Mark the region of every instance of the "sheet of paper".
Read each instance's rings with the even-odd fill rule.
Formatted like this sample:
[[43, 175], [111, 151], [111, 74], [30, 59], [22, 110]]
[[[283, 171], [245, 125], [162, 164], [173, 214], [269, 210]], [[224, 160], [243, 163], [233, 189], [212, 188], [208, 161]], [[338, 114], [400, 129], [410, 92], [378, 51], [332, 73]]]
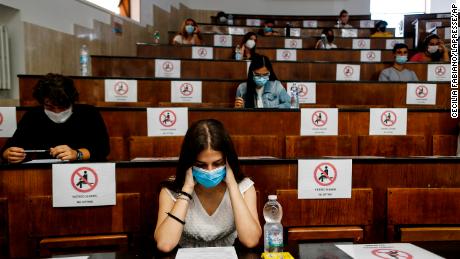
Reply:
[[222, 259], [236, 259], [238, 258], [234, 247], [208, 247], [204, 248], [183, 248], [179, 249], [176, 255], [176, 259], [198, 259], [196, 258], [205, 259], [213, 259], [217, 258]]
[[68, 162], [68, 160], [54, 159], [34, 159], [36, 160], [27, 161], [29, 162], [24, 162], [24, 164], [37, 164], [54, 163], [61, 163]]
[[133, 159], [130, 161], [135, 162], [139, 162], [156, 161], [174, 161], [179, 159], [179, 157], [137, 157]]

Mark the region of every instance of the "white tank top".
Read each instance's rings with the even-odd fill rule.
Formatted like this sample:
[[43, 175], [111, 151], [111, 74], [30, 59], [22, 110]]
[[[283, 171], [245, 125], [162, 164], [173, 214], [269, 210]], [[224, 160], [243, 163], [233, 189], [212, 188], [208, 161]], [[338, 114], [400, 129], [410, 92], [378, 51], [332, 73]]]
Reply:
[[[185, 221], [186, 222], [179, 244], [182, 247], [205, 247], [228, 246], [232, 246], [237, 236], [237, 233], [229, 194], [227, 189], [220, 204], [211, 216], [205, 210], [195, 192], [192, 193], [192, 201], [190, 202]], [[244, 198], [244, 193], [255, 183], [247, 177], [238, 184], [240, 191]], [[167, 189], [172, 199], [176, 201], [174, 193]]]

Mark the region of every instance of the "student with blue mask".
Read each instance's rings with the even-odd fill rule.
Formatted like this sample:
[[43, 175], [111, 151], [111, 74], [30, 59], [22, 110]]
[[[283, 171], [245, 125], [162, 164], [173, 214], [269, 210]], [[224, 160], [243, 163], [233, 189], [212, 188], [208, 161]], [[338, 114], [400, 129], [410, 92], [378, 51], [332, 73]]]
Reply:
[[180, 32], [173, 38], [172, 44], [175, 45], [200, 45], [202, 42], [202, 38], [199, 27], [198, 28], [197, 22], [190, 18], [187, 18], [182, 24]]
[[405, 64], [408, 59], [408, 46], [403, 43], [396, 43], [393, 48], [393, 53], [395, 60], [394, 64], [390, 67], [383, 70], [382, 71], [379, 76], [379, 81], [401, 81], [405, 82], [410, 81], [418, 81], [418, 78], [414, 71], [405, 68]]
[[240, 170], [237, 155], [229, 135], [219, 121], [211, 119], [196, 121], [188, 130], [183, 141], [175, 177], [163, 182], [159, 198], [158, 219], [154, 235], [159, 250], [163, 252], [170, 252], [177, 246], [190, 247], [232, 246], [237, 238], [241, 244], [247, 247], [255, 247], [260, 239], [262, 232], [258, 218], [256, 193], [253, 182], [244, 176]]
[[274, 23], [274, 21], [272, 20], [266, 20], [264, 23], [264, 27], [259, 30], [259, 34], [265, 36], [278, 36], [280, 35], [279, 32], [278, 32], [273, 29]]
[[261, 55], [255, 55], [252, 59], [248, 72], [247, 81], [240, 84], [237, 89], [235, 103], [235, 108], [290, 108], [290, 98], [280, 81], [278, 81], [268, 57]]

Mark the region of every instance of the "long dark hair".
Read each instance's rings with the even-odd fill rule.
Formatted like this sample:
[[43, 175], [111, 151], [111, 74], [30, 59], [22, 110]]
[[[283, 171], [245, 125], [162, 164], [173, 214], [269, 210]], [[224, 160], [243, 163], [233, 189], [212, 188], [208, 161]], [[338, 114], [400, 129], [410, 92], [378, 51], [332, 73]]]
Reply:
[[[240, 46], [246, 45], [245, 44], [252, 36], [256, 36], [256, 40], [254, 41], [257, 41], [257, 34], [254, 32], [250, 32], [246, 33], [243, 37], [241, 43], [240, 42]], [[256, 54], [256, 49], [257, 45], [255, 45], [251, 50], [250, 48], [251, 58]], [[246, 46], [245, 48], [247, 48]]]
[[253, 71], [260, 68], [265, 67], [269, 70], [270, 74], [269, 81], [273, 81], [277, 80], [277, 76], [273, 70], [272, 65], [267, 56], [261, 55], [256, 54], [252, 59], [251, 62], [250, 66], [248, 70], [247, 81], [247, 89], [246, 93], [243, 97], [245, 105], [245, 108], [254, 108], [254, 100], [256, 96], [256, 85], [253, 79]]
[[50, 100], [52, 104], [61, 107], [65, 107], [67, 108], [74, 104], [78, 99], [79, 95], [77, 89], [75, 88], [73, 80], [68, 77], [59, 74], [55, 74], [49, 73], [41, 78], [34, 87], [32, 96], [37, 100], [40, 105], [43, 105], [46, 99]]
[[243, 180], [245, 176], [240, 171], [238, 157], [229, 134], [225, 129], [223, 125], [220, 121], [213, 119], [205, 119], [193, 123], [187, 131], [182, 144], [181, 151], [175, 177], [169, 179], [161, 184], [161, 187], [165, 187], [173, 191], [178, 191], [182, 189], [185, 181], [186, 171], [195, 164], [198, 155], [204, 150], [209, 148], [213, 150], [222, 152], [223, 159], [227, 161], [233, 172], [237, 182]]
[[[432, 39], [436, 39], [440, 40], [440, 37], [436, 34], [430, 34], [425, 38], [420, 46], [420, 51], [427, 53], [428, 49], [429, 43]], [[429, 54], [433, 62], [434, 61], [440, 61], [442, 56], [438, 49], [438, 51], [437, 52]]]

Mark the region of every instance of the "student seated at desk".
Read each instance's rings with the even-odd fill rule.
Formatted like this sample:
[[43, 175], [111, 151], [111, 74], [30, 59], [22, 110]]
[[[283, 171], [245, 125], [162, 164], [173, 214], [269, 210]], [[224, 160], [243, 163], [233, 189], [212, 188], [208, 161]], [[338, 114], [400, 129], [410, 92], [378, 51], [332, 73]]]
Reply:
[[175, 45], [200, 45], [202, 42], [202, 37], [197, 22], [190, 18], [187, 18], [182, 24], [180, 32], [173, 38], [172, 44]]
[[315, 46], [315, 49], [336, 49], [337, 47], [337, 45], [333, 43], [334, 39], [334, 34], [333, 30], [329, 28], [325, 28], [322, 32], [321, 37], [317, 42]]
[[408, 69], [403, 65], [407, 62], [408, 50], [408, 46], [403, 43], [398, 43], [394, 45], [392, 52], [394, 56], [394, 64], [390, 67], [383, 70], [382, 71], [379, 76], [379, 81], [405, 81], [403, 82], [412, 81], [418, 81], [417, 76], [414, 71]]
[[[71, 79], [57, 74], [48, 74], [40, 79], [34, 88], [33, 95], [40, 105], [27, 111], [19, 122], [16, 131], [1, 150], [3, 161], [10, 163], [20, 163], [33, 157], [38, 158], [54, 158], [62, 160], [74, 161], [78, 160], [105, 161], [110, 150], [108, 134], [103, 119], [97, 110], [92, 106], [75, 103], [78, 98], [78, 93]], [[30, 152], [26, 150], [45, 150], [39, 153]]]
[[375, 24], [375, 31], [370, 37], [378, 38], [379, 37], [393, 37], [393, 34], [390, 32], [386, 31], [386, 28], [388, 24], [386, 21], [381, 20]]
[[278, 36], [280, 35], [279, 32], [278, 32], [273, 29], [274, 23], [274, 21], [269, 19], [264, 22], [264, 27], [260, 29], [259, 30], [259, 34], [263, 36]]
[[235, 108], [290, 108], [290, 98], [280, 81], [278, 81], [268, 57], [261, 55], [255, 55], [252, 59], [248, 72], [247, 81], [240, 84], [237, 89], [235, 103]]
[[434, 34], [429, 34], [424, 40], [420, 47], [421, 51], [411, 57], [410, 62], [436, 62], [440, 61], [447, 62], [449, 61], [449, 52], [443, 41], [442, 41], [438, 35]]
[[262, 232], [258, 218], [256, 193], [253, 182], [244, 176], [240, 170], [237, 155], [229, 135], [219, 121], [211, 119], [194, 122], [187, 132], [183, 141], [175, 177], [163, 183], [159, 198], [158, 220], [154, 234], [158, 249], [163, 252], [169, 252], [179, 245], [183, 247], [197, 247], [230, 246], [234, 244], [236, 237], [245, 247], [253, 247], [257, 245]]
[[337, 28], [352, 28], [353, 26], [348, 23], [349, 19], [349, 14], [346, 10], [342, 10], [339, 15], [339, 17], [335, 26]]
[[242, 55], [242, 59], [249, 60], [256, 54], [256, 52], [257, 34], [253, 32], [247, 32], [243, 37], [241, 42], [239, 46], [241, 46], [240, 49]]

